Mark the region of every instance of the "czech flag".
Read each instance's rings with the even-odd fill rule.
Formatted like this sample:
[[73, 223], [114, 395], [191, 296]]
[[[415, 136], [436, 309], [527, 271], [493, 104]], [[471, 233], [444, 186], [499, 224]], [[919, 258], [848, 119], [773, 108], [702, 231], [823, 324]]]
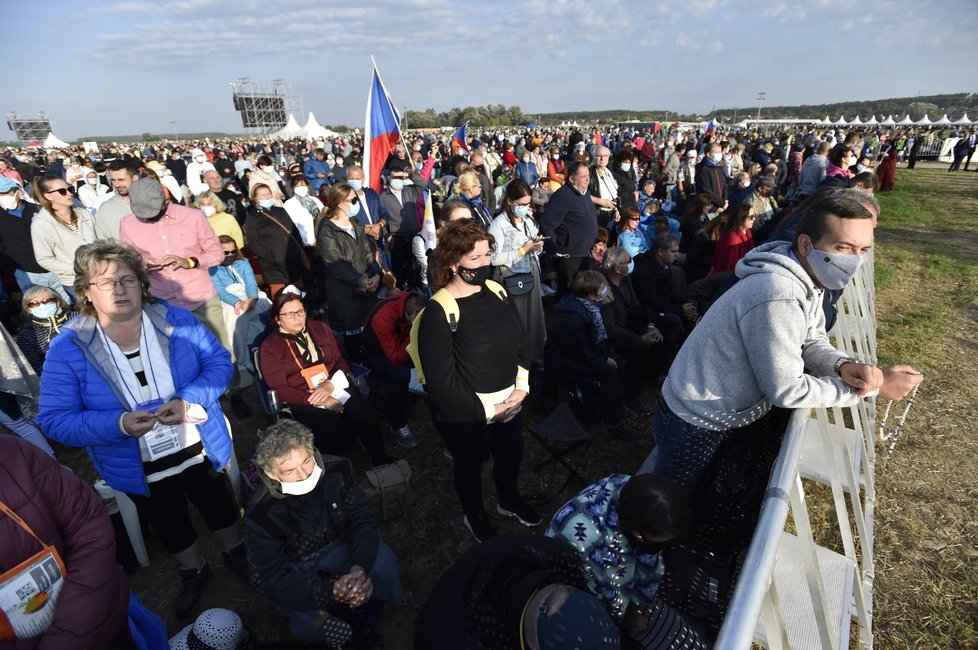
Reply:
[[715, 126], [715, 121], [716, 120], [712, 119], [708, 122], [704, 135], [709, 135], [714, 130]]
[[451, 142], [457, 144], [462, 149], [468, 153], [471, 153], [466, 141], [466, 130], [468, 122], [466, 122], [454, 133], [451, 139]]
[[401, 118], [382, 81], [374, 61], [373, 76], [368, 97], [366, 111], [363, 166], [367, 175], [368, 185], [379, 193], [382, 189], [381, 173], [386, 162], [392, 153], [400, 138], [399, 126]]

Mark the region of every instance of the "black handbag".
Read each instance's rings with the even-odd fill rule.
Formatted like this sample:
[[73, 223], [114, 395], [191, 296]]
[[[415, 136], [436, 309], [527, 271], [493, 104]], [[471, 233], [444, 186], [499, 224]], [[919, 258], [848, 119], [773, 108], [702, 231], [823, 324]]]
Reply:
[[506, 290], [509, 295], [523, 295], [528, 293], [534, 289], [534, 279], [532, 273], [515, 273], [502, 278]]

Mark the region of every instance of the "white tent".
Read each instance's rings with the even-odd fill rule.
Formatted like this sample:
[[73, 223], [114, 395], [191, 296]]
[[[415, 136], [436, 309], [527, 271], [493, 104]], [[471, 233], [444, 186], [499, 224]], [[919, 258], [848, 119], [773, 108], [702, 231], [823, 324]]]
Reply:
[[875, 115], [874, 113], [865, 123], [867, 125], [875, 125], [879, 124]]
[[908, 113], [902, 120], [896, 123], [896, 125], [906, 126], [915, 124], [914, 123], [914, 122], [910, 117]]
[[281, 129], [271, 134], [270, 137], [275, 138], [281, 138], [286, 139], [296, 137], [302, 135], [302, 129], [297, 122], [292, 114], [290, 112], [287, 124]]
[[851, 125], [860, 125], [864, 123], [858, 115], [856, 117], [852, 119], [849, 123]]
[[49, 131], [49, 132], [43, 143], [45, 148], [50, 149], [68, 147], [69, 144], [58, 138], [53, 133]]
[[941, 117], [941, 118], [934, 122], [932, 123], [935, 125], [950, 125], [951, 123], [946, 113]]
[[932, 122], [929, 118], [927, 114], [925, 114], [922, 118], [915, 123], [917, 125], [928, 125], [932, 124]]
[[831, 119], [830, 119], [829, 115], [826, 115], [824, 119], [820, 122], [824, 125], [831, 125], [832, 123]]
[[312, 112], [310, 112], [306, 122], [302, 129], [303, 135], [309, 139], [328, 138], [337, 137], [339, 134], [326, 128], [319, 124]]
[[897, 123], [893, 120], [892, 115], [888, 115], [886, 119], [881, 122], [880, 124], [884, 126], [893, 126]]
[[849, 124], [843, 114], [834, 124], [837, 126], [843, 126]]
[[953, 124], [960, 125], [967, 125], [972, 123], [966, 112], [962, 117], [957, 120], [953, 122]]

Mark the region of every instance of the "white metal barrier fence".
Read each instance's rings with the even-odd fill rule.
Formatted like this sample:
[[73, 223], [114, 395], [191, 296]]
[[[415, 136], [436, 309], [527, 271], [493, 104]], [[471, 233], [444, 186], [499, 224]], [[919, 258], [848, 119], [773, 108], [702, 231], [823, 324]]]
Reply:
[[[850, 646], [850, 635], [855, 633], [862, 648], [873, 648], [872, 608], [875, 483], [875, 398], [866, 398], [854, 407], [796, 411], [792, 416], [770, 478], [755, 532], [714, 647], [723, 650], [743, 650], [755, 643], [774, 649], [844, 650]], [[876, 363], [876, 319], [872, 256], [868, 257], [838, 303], [838, 319], [830, 335], [837, 348], [862, 361]], [[808, 511], [804, 482], [813, 481], [830, 487], [841, 548], [830, 549], [817, 544]], [[793, 516], [794, 534], [785, 531], [789, 513]]]

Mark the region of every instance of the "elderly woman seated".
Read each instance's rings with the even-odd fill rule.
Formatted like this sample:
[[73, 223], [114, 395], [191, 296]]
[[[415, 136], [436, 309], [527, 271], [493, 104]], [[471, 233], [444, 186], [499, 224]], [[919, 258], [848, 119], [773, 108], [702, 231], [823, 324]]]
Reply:
[[547, 372], [598, 385], [602, 415], [609, 435], [624, 440], [634, 440], [641, 435], [622, 420], [622, 382], [625, 360], [617, 354], [609, 337], [607, 321], [613, 321], [614, 316], [609, 308], [610, 292], [606, 279], [599, 271], [580, 271], [572, 281], [571, 291], [560, 300], [555, 307], [544, 352], [544, 363]]
[[264, 487], [252, 498], [245, 519], [248, 560], [265, 595], [289, 616], [291, 632], [300, 640], [341, 645], [352, 635], [357, 647], [374, 648], [379, 640], [377, 625], [383, 602], [402, 600], [398, 561], [389, 547], [382, 541], [369, 499], [356, 482], [350, 462], [332, 457], [328, 466], [313, 445], [313, 433], [294, 420], [283, 420], [267, 429], [256, 451]]

